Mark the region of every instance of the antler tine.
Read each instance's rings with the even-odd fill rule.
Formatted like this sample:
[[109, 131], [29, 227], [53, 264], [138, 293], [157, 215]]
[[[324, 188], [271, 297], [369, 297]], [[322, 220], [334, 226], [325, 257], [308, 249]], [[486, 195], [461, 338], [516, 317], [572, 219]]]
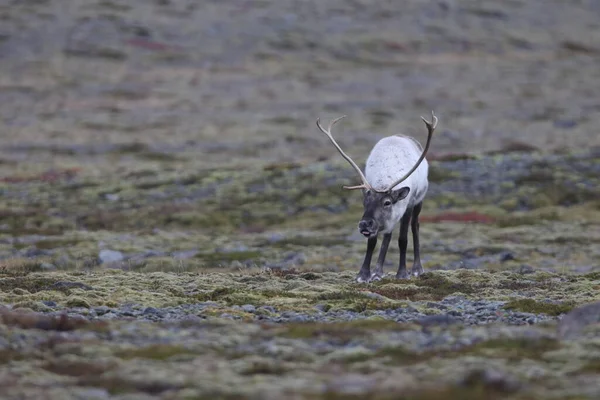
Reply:
[[409, 177], [418, 167], [425, 157], [428, 151], [433, 133], [436, 127], [438, 122], [438, 118], [434, 114], [433, 109], [431, 112], [432, 117], [432, 121], [427, 121], [424, 117], [420, 116], [426, 126], [428, 131], [428, 135], [425, 147], [420, 157], [411, 170], [402, 177], [388, 187], [386, 191], [390, 190], [403, 181]]
[[341, 148], [332, 136], [331, 131], [332, 127], [340, 120], [346, 117], [346, 115], [343, 115], [335, 119], [330, 122], [326, 131], [320, 123], [319, 117], [316, 122], [318, 127], [329, 139], [338, 151], [342, 156], [355, 170], [361, 178], [362, 184], [357, 186], [342, 186], [346, 189], [351, 190], [366, 188], [364, 189], [372, 189], [371, 185], [368, 182], [361, 170], [357, 165]]

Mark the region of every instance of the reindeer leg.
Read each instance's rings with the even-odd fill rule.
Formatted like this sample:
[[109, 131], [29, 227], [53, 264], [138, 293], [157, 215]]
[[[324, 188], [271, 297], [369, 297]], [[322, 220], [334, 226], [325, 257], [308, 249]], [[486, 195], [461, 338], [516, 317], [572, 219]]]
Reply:
[[408, 240], [408, 230], [412, 212], [412, 209], [407, 209], [405, 213], [401, 219], [400, 228], [400, 235], [398, 241], [399, 248], [400, 252], [400, 258], [399, 267], [396, 276], [397, 279], [409, 279], [410, 277], [407, 272], [406, 263], [406, 256]]
[[369, 282], [377, 281], [382, 279], [384, 274], [383, 266], [388, 249], [390, 241], [391, 241], [392, 233], [388, 233], [383, 235], [383, 240], [381, 246], [380, 251], [376, 265], [375, 270], [370, 277]]
[[371, 275], [370, 270], [370, 266], [373, 252], [375, 247], [377, 243], [377, 236], [373, 236], [368, 239], [367, 251], [366, 252], [363, 264], [355, 280], [360, 283], [367, 282], [369, 281]]
[[411, 275], [418, 276], [424, 272], [421, 262], [420, 257], [420, 253], [419, 230], [420, 226], [418, 218], [422, 208], [422, 202], [414, 207], [412, 215], [411, 227], [412, 231], [414, 250], [414, 261], [411, 272]]

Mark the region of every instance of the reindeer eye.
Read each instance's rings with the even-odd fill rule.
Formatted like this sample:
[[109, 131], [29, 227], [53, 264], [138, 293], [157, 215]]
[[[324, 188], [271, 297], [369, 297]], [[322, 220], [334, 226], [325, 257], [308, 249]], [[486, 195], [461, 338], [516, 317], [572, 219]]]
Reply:
[[386, 206], [390, 206], [392, 204], [391, 200], [387, 199], [385, 201], [384, 199], [383, 205]]

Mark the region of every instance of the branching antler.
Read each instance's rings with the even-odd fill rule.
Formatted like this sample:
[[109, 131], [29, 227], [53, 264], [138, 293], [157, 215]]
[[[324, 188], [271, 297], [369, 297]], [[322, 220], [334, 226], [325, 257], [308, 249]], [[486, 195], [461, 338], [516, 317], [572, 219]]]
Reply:
[[355, 170], [359, 175], [361, 179], [362, 183], [361, 185], [348, 187], [349, 186], [344, 186], [344, 188], [349, 190], [366, 188], [364, 189], [372, 189], [366, 178], [361, 170], [357, 165], [340, 147], [332, 136], [331, 131], [332, 128], [340, 119], [347, 117], [344, 115], [335, 119], [330, 122], [327, 131], [321, 126], [319, 117], [316, 122], [319, 129], [326, 135], [342, 156]]
[[427, 121], [424, 117], [420, 116], [426, 126], [428, 131], [428, 135], [425, 147], [420, 157], [413, 167], [402, 177], [392, 184], [388, 186], [389, 187], [381, 192], [385, 192], [390, 190], [403, 181], [409, 177], [418, 167], [425, 157], [428, 151], [433, 133], [436, 127], [439, 119], [435, 116], [433, 111], [431, 112], [432, 118], [431, 122]]
[[361, 170], [357, 165], [340, 147], [332, 136], [331, 131], [333, 125], [346, 116], [344, 115], [333, 120], [330, 123], [326, 131], [320, 124], [320, 119], [317, 119], [316, 123], [318, 127], [330, 140], [344, 159], [346, 159], [359, 175], [363, 184], [355, 186], [343, 186], [344, 189], [352, 190], [359, 189], [366, 189], [375, 191], [381, 193], [387, 192], [408, 178], [418, 167], [424, 159], [428, 151], [433, 133], [438, 123], [438, 119], [432, 110], [432, 121], [427, 121], [424, 117], [420, 116], [426, 126], [428, 131], [428, 135], [425, 147], [420, 157], [413, 167], [403, 176], [383, 190], [378, 190], [372, 187]]

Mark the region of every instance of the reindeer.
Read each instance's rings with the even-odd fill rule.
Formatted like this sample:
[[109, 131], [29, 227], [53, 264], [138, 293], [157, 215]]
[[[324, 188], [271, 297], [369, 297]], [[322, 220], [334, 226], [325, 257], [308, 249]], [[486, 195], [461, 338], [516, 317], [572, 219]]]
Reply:
[[[359, 232], [368, 239], [366, 252], [362, 266], [356, 277], [357, 282], [371, 282], [381, 280], [384, 275], [383, 266], [394, 227], [400, 222], [400, 229], [398, 243], [400, 251], [399, 267], [396, 275], [396, 279], [410, 279], [406, 266], [406, 257], [409, 223], [411, 226], [414, 249], [414, 261], [410, 275], [419, 276], [423, 271], [420, 256], [419, 233], [419, 216], [424, 198], [428, 189], [428, 165], [425, 156], [429, 148], [432, 135], [439, 121], [432, 111], [432, 118], [431, 122], [421, 117], [428, 131], [427, 143], [424, 150], [416, 139], [408, 136], [396, 135], [383, 138], [372, 149], [367, 160], [364, 174], [354, 161], [342, 150], [331, 134], [332, 127], [346, 115], [331, 121], [326, 131], [321, 125], [319, 118], [316, 122], [318, 127], [329, 139], [345, 160], [355, 169], [363, 184], [355, 186], [343, 186], [348, 190], [362, 189], [364, 213], [358, 225]], [[370, 267], [373, 252], [376, 246], [379, 232], [384, 235], [374, 272], [372, 274]], [[404, 186], [399, 185], [404, 182]]]

